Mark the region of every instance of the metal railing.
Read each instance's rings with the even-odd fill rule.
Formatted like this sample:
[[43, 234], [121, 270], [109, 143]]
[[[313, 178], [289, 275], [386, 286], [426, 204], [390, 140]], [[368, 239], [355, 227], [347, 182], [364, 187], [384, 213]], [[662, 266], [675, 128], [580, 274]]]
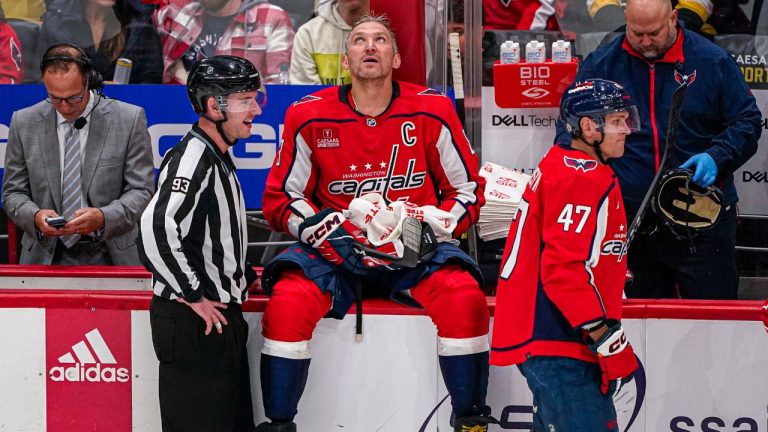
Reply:
[[[749, 252], [764, 253], [768, 253], [768, 247], [741, 246], [737, 245], [735, 247], [736, 252]], [[759, 220], [768, 221], [768, 215], [748, 214], [741, 214], [738, 216], [740, 219], [755, 220]]]

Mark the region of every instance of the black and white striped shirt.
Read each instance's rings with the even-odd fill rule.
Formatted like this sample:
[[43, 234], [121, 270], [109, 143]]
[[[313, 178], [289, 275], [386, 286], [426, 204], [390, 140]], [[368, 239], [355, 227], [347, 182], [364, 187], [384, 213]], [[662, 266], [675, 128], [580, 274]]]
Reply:
[[190, 302], [200, 301], [203, 296], [209, 300], [242, 303], [247, 295], [245, 264], [247, 237], [245, 203], [232, 159], [228, 153], [222, 154], [212, 140], [195, 124], [191, 131], [165, 155], [160, 170], [157, 191], [141, 217], [139, 247], [144, 266], [153, 273], [154, 294], [171, 300], [181, 297]]

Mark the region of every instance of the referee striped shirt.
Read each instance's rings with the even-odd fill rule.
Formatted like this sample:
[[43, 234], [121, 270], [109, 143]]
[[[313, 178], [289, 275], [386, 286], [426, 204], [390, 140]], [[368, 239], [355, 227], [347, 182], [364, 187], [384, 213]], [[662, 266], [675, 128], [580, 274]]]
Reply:
[[154, 294], [170, 300], [181, 297], [190, 302], [202, 301], [202, 297], [215, 301], [243, 303], [247, 295], [245, 272], [245, 262], [247, 243], [245, 204], [233, 161], [228, 153], [221, 153], [214, 142], [195, 124], [191, 131], [165, 155], [160, 170], [157, 191], [141, 217], [139, 247], [143, 264], [153, 275]]

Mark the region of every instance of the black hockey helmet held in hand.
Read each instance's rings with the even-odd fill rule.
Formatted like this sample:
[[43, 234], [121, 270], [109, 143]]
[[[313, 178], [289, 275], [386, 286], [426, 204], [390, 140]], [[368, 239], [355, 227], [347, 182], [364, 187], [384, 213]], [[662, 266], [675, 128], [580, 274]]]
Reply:
[[251, 91], [257, 91], [257, 102], [262, 108], [266, 103], [266, 91], [263, 86], [261, 74], [249, 60], [240, 57], [225, 55], [220, 55], [200, 60], [194, 65], [188, 76], [187, 83], [187, 90], [188, 96], [196, 113], [204, 113], [206, 97], [215, 97], [220, 109], [226, 112], [227, 102], [226, 95]]
[[661, 221], [671, 229], [673, 233], [679, 237], [688, 237], [700, 231], [712, 228], [719, 220], [723, 211], [723, 194], [717, 187], [711, 186], [704, 188], [692, 182], [692, 174], [690, 170], [677, 168], [665, 171], [662, 175], [655, 195], [652, 201], [652, 207]]

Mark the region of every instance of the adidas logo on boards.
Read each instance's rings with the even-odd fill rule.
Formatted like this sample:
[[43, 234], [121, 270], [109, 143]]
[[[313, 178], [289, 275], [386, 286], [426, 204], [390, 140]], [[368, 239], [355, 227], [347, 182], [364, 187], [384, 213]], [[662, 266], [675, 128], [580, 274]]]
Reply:
[[129, 369], [102, 365], [116, 365], [117, 362], [98, 329], [93, 329], [85, 335], [86, 339], [79, 342], [72, 346], [72, 351], [65, 354], [58, 358], [58, 363], [66, 365], [52, 367], [49, 372], [49, 376], [52, 381], [61, 382], [65, 381], [72, 382], [127, 382], [130, 378]]

